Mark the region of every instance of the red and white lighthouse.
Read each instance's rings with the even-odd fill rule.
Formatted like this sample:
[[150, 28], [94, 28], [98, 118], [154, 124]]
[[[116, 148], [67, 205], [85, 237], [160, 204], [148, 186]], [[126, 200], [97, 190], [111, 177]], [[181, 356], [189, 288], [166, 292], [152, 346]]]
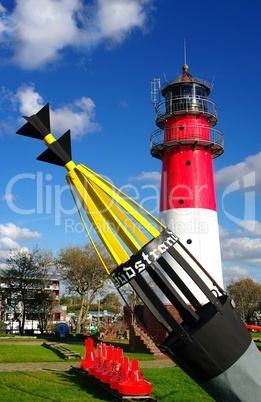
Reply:
[[[214, 179], [213, 160], [224, 152], [222, 132], [213, 128], [217, 122], [217, 105], [207, 97], [213, 87], [207, 82], [192, 76], [188, 73], [189, 66], [185, 64], [181, 75], [160, 89], [163, 100], [156, 100], [156, 80], [152, 81], [152, 92], [154, 99], [156, 114], [156, 124], [160, 128], [151, 135], [151, 152], [152, 156], [162, 160], [162, 168], [160, 206], [160, 219], [178, 236], [180, 240], [222, 288], [223, 284], [222, 271]], [[205, 302], [204, 297], [198, 289], [194, 289], [192, 284], [192, 292], [201, 302]], [[178, 264], [174, 269], [182, 276]], [[211, 288], [212, 282], [206, 284]]]

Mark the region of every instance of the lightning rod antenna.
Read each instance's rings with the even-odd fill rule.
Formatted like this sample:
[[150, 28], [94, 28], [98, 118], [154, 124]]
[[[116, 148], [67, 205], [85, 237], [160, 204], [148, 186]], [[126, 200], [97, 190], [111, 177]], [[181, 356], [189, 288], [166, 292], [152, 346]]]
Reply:
[[187, 64], [186, 59], [186, 41], [184, 38], [184, 64], [186, 65]]

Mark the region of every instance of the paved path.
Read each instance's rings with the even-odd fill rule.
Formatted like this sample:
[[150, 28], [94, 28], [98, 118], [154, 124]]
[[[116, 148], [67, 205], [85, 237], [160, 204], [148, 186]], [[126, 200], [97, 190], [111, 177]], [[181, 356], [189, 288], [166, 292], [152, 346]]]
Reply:
[[56, 371], [66, 371], [70, 370], [72, 366], [78, 367], [80, 366], [76, 364], [72, 364], [72, 362], [67, 361], [65, 362], [56, 362], [24, 363], [1, 363], [0, 366], [0, 372], [22, 371], [39, 371], [43, 370]]
[[[44, 370], [51, 371], [69, 371], [73, 367], [80, 368], [80, 362], [63, 361], [65, 362], [55, 362], [19, 363], [0, 363], [0, 372], [23, 371], [40, 371]], [[162, 368], [173, 367], [176, 365], [172, 361], [168, 359], [162, 360], [139, 361], [139, 369], [148, 368]]]

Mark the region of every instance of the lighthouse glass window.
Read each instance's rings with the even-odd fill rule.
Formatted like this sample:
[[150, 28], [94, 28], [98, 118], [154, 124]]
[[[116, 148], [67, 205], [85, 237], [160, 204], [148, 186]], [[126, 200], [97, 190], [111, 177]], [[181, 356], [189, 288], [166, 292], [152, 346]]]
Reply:
[[184, 97], [185, 107], [186, 110], [201, 111], [206, 111], [207, 109], [207, 103], [206, 101], [207, 93], [205, 88], [201, 86], [194, 83], [190, 85], [182, 85], [182, 92]]
[[205, 97], [207, 97], [207, 92], [205, 88], [201, 86], [195, 86], [195, 90], [196, 96]]
[[184, 97], [193, 96], [193, 85], [189, 85], [185, 84], [187, 85], [182, 85], [181, 88], [181, 95], [182, 95], [186, 96]]
[[180, 85], [171, 86], [167, 92], [166, 93], [166, 109], [167, 113], [171, 113], [176, 111], [185, 110], [188, 108], [188, 103], [186, 98], [191, 97], [193, 93], [193, 89], [192, 85], [182, 85], [178, 84]]
[[195, 83], [187, 84], [180, 84], [172, 86], [166, 91], [165, 101], [166, 105], [166, 113], [172, 113], [176, 111], [189, 110], [200, 111], [204, 110], [205, 112], [207, 108], [207, 103], [205, 100], [207, 97], [207, 92], [205, 88], [199, 85], [195, 85]]
[[196, 101], [198, 105], [199, 110], [207, 112], [208, 110], [208, 106], [207, 95], [208, 97], [207, 91], [204, 87], [200, 86], [195, 86]]
[[182, 104], [182, 109], [187, 110], [191, 110], [192, 108], [192, 103], [196, 103], [195, 99], [195, 95], [194, 91], [193, 84], [190, 85], [186, 84], [181, 86]]

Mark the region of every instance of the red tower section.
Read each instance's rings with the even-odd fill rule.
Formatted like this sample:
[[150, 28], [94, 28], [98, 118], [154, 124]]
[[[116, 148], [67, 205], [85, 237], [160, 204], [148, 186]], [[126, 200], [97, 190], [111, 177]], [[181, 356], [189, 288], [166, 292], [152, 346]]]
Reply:
[[[166, 123], [164, 137], [164, 143], [167, 144], [173, 143], [172, 147], [167, 147], [162, 160], [162, 180], [160, 206], [160, 211], [176, 208], [207, 208], [216, 210], [216, 206], [213, 176], [211, 169], [201, 169], [201, 166], [207, 166], [212, 164], [212, 151], [210, 147], [206, 149], [206, 141], [209, 145], [210, 139], [210, 129], [204, 118], [189, 116], [185, 117], [180, 116], [169, 119]], [[198, 149], [194, 153], [194, 147]], [[179, 169], [175, 168], [179, 165]], [[175, 170], [175, 174], [171, 173]], [[193, 144], [188, 142], [193, 141]]]

